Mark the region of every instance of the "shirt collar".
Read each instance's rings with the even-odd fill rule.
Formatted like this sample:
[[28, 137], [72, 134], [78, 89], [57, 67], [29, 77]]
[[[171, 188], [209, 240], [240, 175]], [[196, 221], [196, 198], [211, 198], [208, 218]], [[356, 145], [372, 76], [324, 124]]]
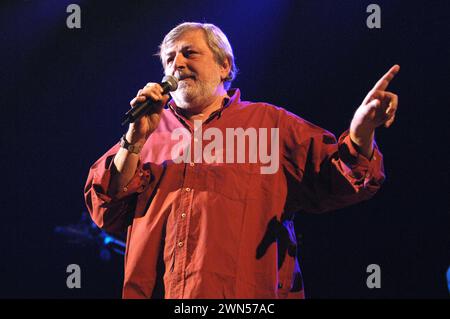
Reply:
[[[229, 107], [230, 105], [234, 104], [235, 101], [238, 102], [240, 101], [240, 93], [239, 89], [235, 88], [233, 88], [227, 91], [227, 95], [224, 97], [223, 102], [221, 108], [217, 110], [210, 114], [209, 118], [205, 121], [206, 124], [216, 117], [219, 119], [221, 116], [223, 111]], [[168, 107], [177, 118], [181, 121], [188, 124], [188, 120], [178, 111], [178, 108], [175, 103], [173, 99], [171, 99], [167, 104]]]

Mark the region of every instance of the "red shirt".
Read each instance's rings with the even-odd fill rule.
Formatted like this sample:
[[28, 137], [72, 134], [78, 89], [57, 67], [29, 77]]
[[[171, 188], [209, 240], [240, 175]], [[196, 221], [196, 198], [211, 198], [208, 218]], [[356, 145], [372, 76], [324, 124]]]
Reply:
[[[150, 298], [154, 292], [156, 283], [163, 274], [164, 298], [303, 298], [303, 284], [296, 256], [296, 240], [293, 225], [294, 211], [317, 213], [339, 208], [372, 197], [384, 179], [382, 156], [376, 145], [371, 160], [358, 153], [346, 132], [340, 138], [338, 143], [332, 134], [283, 109], [268, 104], [240, 101], [240, 90], [234, 90], [222, 109], [216, 112], [201, 126], [203, 136], [193, 132], [193, 126], [175, 111], [176, 107], [164, 108], [159, 126], [150, 136], [140, 154], [140, 160], [135, 175], [123, 191], [112, 198], [107, 195], [113, 159], [120, 146], [116, 144], [91, 167], [85, 189], [86, 204], [95, 223], [107, 231], [115, 233], [127, 230], [127, 245], [125, 259], [124, 298]], [[267, 141], [267, 154], [277, 139], [270, 129], [278, 129], [279, 168], [271, 174], [262, 174], [262, 168], [269, 165], [261, 154], [262, 145], [257, 143], [245, 148], [245, 163], [238, 163], [238, 141], [233, 144], [226, 139], [227, 129], [254, 128], [258, 141]], [[202, 163], [196, 158], [193, 163], [177, 162], [174, 158], [174, 151], [181, 140], [174, 139], [174, 131], [186, 130], [196, 150], [192, 146], [192, 155], [204, 155]], [[227, 154], [232, 155], [234, 150], [234, 162], [226, 163]], [[203, 140], [201, 146], [193, 141], [200, 136]], [[210, 136], [222, 132], [222, 140]], [[205, 161], [208, 144], [210, 157]], [[211, 152], [212, 139], [217, 143]], [[264, 140], [264, 129], [268, 137]], [[252, 144], [247, 136], [248, 145]]]

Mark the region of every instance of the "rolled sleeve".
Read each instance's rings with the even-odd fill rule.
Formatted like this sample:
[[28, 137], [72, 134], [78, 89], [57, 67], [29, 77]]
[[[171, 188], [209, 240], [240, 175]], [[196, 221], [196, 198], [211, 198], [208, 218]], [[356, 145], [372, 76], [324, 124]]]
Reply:
[[339, 156], [341, 163], [347, 167], [346, 171], [350, 179], [353, 179], [353, 183], [369, 188], [374, 187], [373, 191], [376, 191], [385, 179], [383, 163], [383, 156], [374, 140], [374, 149], [371, 157], [368, 158], [359, 152], [349, 136], [349, 130], [347, 130], [339, 137], [338, 148]]
[[109, 188], [111, 177], [111, 171], [114, 158], [120, 146], [116, 145], [111, 149], [96, 162], [91, 167], [85, 187], [85, 202], [93, 220], [98, 226], [112, 232], [118, 232], [123, 231], [130, 219], [135, 209], [137, 196], [144, 191], [150, 182], [151, 174], [149, 165], [142, 164], [140, 159], [135, 173], [129, 182], [123, 189], [113, 196], [109, 195]]
[[106, 202], [114, 201], [118, 201], [131, 195], [137, 193], [141, 193], [148, 185], [150, 181], [150, 171], [149, 167], [144, 167], [139, 159], [136, 171], [134, 175], [128, 183], [116, 194], [112, 197], [108, 195], [109, 191], [109, 187], [111, 178], [111, 171], [115, 154], [107, 157], [105, 161], [105, 169], [93, 169], [93, 187], [98, 196]]

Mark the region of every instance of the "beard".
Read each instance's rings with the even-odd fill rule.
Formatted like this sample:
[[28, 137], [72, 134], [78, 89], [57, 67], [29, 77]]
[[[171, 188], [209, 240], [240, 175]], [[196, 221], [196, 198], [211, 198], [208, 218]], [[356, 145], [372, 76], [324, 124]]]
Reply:
[[175, 102], [177, 106], [183, 109], [197, 108], [208, 105], [208, 103], [214, 96], [217, 89], [219, 83], [215, 83], [211, 81], [202, 81], [195, 78], [187, 78], [187, 79], [179, 81], [177, 90], [170, 93]]

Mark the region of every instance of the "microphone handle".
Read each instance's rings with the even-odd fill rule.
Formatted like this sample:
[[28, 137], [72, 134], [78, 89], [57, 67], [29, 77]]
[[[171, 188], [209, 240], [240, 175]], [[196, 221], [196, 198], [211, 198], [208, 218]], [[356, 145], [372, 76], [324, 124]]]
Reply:
[[[133, 123], [142, 116], [149, 110], [150, 110], [151, 106], [157, 103], [159, 101], [153, 101], [149, 99], [147, 99], [147, 100], [141, 103], [140, 103], [131, 109], [126, 113], [124, 118], [120, 126], [124, 126], [128, 124]], [[163, 90], [162, 95], [164, 95], [170, 92], [170, 85], [168, 82], [164, 82], [159, 85], [161, 86]]]

